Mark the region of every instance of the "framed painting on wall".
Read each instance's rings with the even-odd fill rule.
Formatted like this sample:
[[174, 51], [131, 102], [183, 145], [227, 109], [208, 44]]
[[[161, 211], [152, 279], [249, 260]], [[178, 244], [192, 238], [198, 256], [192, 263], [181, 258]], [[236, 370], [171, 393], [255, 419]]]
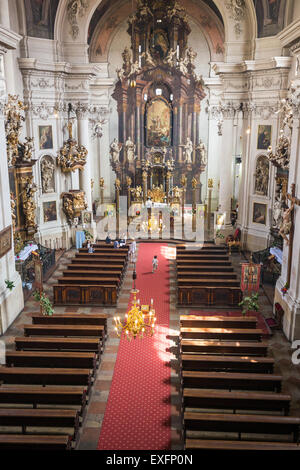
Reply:
[[53, 142], [52, 127], [51, 125], [48, 125], [44, 126], [39, 126], [39, 146], [40, 150], [47, 149], [52, 149], [53, 147]]
[[4, 256], [5, 254], [11, 250], [12, 246], [12, 227], [11, 225], [7, 227], [0, 231], [0, 258]]
[[93, 219], [92, 215], [92, 211], [82, 211], [82, 224], [86, 224], [90, 225], [91, 224]]
[[253, 223], [261, 224], [262, 225], [266, 225], [267, 211], [267, 204], [265, 204], [254, 202], [253, 207], [253, 220], [252, 218]]
[[272, 126], [270, 125], [259, 125], [258, 128], [257, 147], [257, 149], [262, 150], [267, 150], [268, 148], [271, 144], [271, 138]]
[[157, 99], [153, 99], [147, 108], [146, 119], [146, 145], [149, 147], [157, 147], [170, 146], [172, 138], [172, 114], [171, 109], [169, 105], [163, 98], [159, 98]]
[[43, 205], [44, 223], [54, 221], [58, 220], [57, 219], [57, 214], [56, 201], [51, 201], [49, 202], [44, 202]]

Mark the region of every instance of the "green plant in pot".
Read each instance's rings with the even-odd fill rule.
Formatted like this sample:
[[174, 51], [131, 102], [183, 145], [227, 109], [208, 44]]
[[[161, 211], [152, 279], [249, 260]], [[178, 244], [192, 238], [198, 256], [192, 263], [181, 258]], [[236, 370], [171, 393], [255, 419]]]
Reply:
[[51, 316], [54, 312], [53, 306], [52, 305], [49, 299], [44, 293], [45, 292], [39, 293], [41, 292], [37, 291], [33, 294], [35, 300], [40, 302], [41, 310], [42, 310], [42, 314], [46, 316]]
[[244, 297], [242, 301], [238, 304], [242, 309], [242, 314], [245, 315], [246, 315], [247, 312], [252, 311], [259, 311], [258, 294], [258, 293], [250, 295]]

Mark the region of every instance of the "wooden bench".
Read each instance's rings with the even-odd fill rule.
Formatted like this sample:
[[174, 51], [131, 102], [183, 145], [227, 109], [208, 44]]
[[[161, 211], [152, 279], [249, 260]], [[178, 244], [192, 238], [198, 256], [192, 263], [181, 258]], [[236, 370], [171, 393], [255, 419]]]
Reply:
[[238, 390], [276, 391], [277, 392], [281, 392], [281, 382], [283, 379], [281, 375], [267, 374], [226, 372], [207, 372], [184, 370], [182, 372], [182, 384], [184, 388], [196, 388]]
[[217, 287], [218, 286], [192, 285], [190, 284], [185, 286], [181, 285], [177, 285], [178, 299], [178, 305], [183, 306], [193, 306], [197, 307], [210, 306], [219, 306], [238, 307], [238, 305], [242, 299], [242, 293], [240, 287], [233, 287], [221, 285]]
[[229, 409], [234, 411], [239, 410], [254, 410], [271, 411], [284, 412], [285, 415], [288, 415], [290, 406], [291, 396], [287, 394], [266, 392], [240, 391], [213, 390], [197, 389], [193, 389], [185, 388], [183, 391], [183, 409], [189, 408], [196, 409]]
[[24, 350], [28, 349], [33, 350], [47, 350], [70, 351], [83, 351], [94, 352], [98, 355], [102, 354], [101, 353], [102, 347], [102, 340], [98, 338], [66, 338], [44, 337], [15, 337], [15, 345], [17, 350]]
[[178, 263], [176, 267], [177, 269], [177, 275], [183, 274], [186, 275], [190, 273], [193, 275], [199, 273], [207, 272], [208, 273], [219, 273], [219, 271], [223, 273], [234, 273], [234, 269], [232, 266], [228, 265], [219, 265], [221, 266], [209, 265], [205, 264], [205, 265], [200, 264], [200, 265], [194, 264], [196, 265], [184, 264]]
[[95, 353], [83, 352], [64, 352], [42, 351], [6, 351], [6, 367], [34, 367], [65, 368], [88, 369], [95, 371], [97, 366], [97, 359]]
[[185, 449], [191, 449], [214, 450], [229, 450], [227, 451], [235, 450], [258, 451], [275, 451], [300, 450], [300, 446], [296, 443], [282, 442], [265, 442], [249, 441], [209, 440], [187, 439], [185, 445]]
[[91, 369], [77, 369], [55, 368], [18, 367], [8, 367], [0, 366], [0, 383], [12, 385], [20, 384], [36, 385], [40, 384], [44, 386], [49, 385], [84, 385], [90, 388], [92, 381]]
[[234, 340], [245, 340], [260, 341], [262, 334], [262, 330], [258, 329], [253, 329], [217, 328], [190, 328], [180, 327], [180, 335], [182, 338], [193, 339], [213, 339], [233, 341]]
[[257, 317], [236, 317], [216, 316], [186, 315], [180, 315], [180, 325], [183, 327], [188, 327], [207, 328], [211, 327], [232, 328], [240, 328], [255, 329], [257, 322]]
[[73, 313], [69, 313], [59, 314], [52, 314], [51, 316], [41, 315], [38, 313], [32, 313], [31, 315], [33, 324], [48, 324], [53, 324], [60, 325], [58, 324], [71, 325], [96, 325], [100, 326], [103, 325], [105, 333], [107, 334], [107, 323], [108, 315], [104, 314], [87, 314]]
[[88, 268], [84, 268], [82, 269], [79, 268], [75, 269], [70, 269], [63, 271], [63, 276], [66, 277], [74, 276], [77, 277], [97, 277], [102, 279], [103, 278], [111, 278], [116, 279], [119, 281], [121, 277], [121, 271], [113, 271], [93, 270]]
[[32, 405], [35, 409], [38, 405], [57, 406], [75, 406], [79, 407], [81, 415], [86, 405], [87, 399], [87, 391], [86, 387], [78, 386], [59, 386], [61, 387], [53, 386], [49, 387], [35, 386], [13, 386], [15, 387], [7, 386], [0, 388], [0, 403], [12, 405], [13, 404], [20, 406], [21, 405]]
[[228, 356], [201, 355], [191, 354], [182, 354], [181, 358], [182, 370], [198, 370], [230, 371], [256, 373], [273, 373], [274, 363], [274, 359], [269, 357]]
[[253, 356], [266, 356], [268, 349], [268, 344], [261, 342], [255, 342], [235, 341], [237, 342], [229, 341], [198, 340], [182, 339], [180, 343], [181, 352], [184, 353], [209, 354], [230, 355], [234, 354], [241, 355], [243, 354]]
[[239, 287], [241, 282], [236, 279], [232, 278], [233, 279], [223, 279], [215, 278], [211, 279], [205, 278], [182, 278], [178, 277], [177, 281], [177, 285], [180, 286], [196, 286], [208, 288], [209, 287], [214, 287], [218, 286], [225, 287]]
[[70, 436], [64, 435], [26, 435], [0, 434], [0, 449], [4, 450], [27, 450], [50, 451], [60, 451], [71, 450], [71, 440]]
[[64, 283], [53, 285], [54, 299], [54, 304], [63, 306], [68, 305], [80, 305], [109, 306], [116, 306], [118, 294], [118, 286], [115, 284], [96, 284], [92, 283], [88, 284], [73, 284]]
[[99, 337], [103, 339], [104, 333], [104, 325], [62, 325], [48, 324], [46, 325], [23, 325], [24, 331], [24, 336], [31, 336], [35, 335], [40, 336], [46, 335], [44, 336], [61, 336], [65, 337], [72, 336], [90, 336]]
[[96, 263], [89, 264], [84, 261], [82, 261], [78, 260], [75, 264], [75, 262], [66, 265], [68, 269], [68, 270], [87, 269], [91, 271], [95, 270], [99, 270], [105, 272], [110, 272], [110, 271], [119, 273], [123, 273], [124, 266], [120, 264], [116, 264]]
[[102, 286], [109, 285], [113, 285], [116, 287], [118, 287], [120, 283], [120, 280], [118, 276], [109, 276], [105, 275], [101, 277], [96, 273], [94, 276], [87, 272], [85, 277], [83, 274], [79, 276], [73, 276], [71, 270], [70, 275], [62, 277], [57, 278], [58, 284], [65, 284], [72, 285], [70, 284], [81, 285], [91, 285], [96, 286], [100, 285]]
[[176, 258], [178, 260], [176, 261], [191, 260], [197, 261], [204, 260], [209, 261], [214, 264], [214, 261], [229, 261], [229, 259], [228, 255], [224, 254], [203, 254], [199, 253], [195, 254], [191, 253], [191, 254], [187, 252], [187, 253], [182, 254], [178, 254]]
[[300, 418], [298, 417], [276, 416], [272, 415], [234, 414], [226, 414], [196, 413], [186, 412], [184, 415], [184, 423], [185, 433], [189, 431], [223, 432], [229, 432], [238, 433], [238, 437], [241, 438], [241, 433], [292, 435], [294, 442], [299, 442]]
[[227, 260], [213, 260], [213, 262], [210, 262], [210, 260], [192, 259], [177, 259], [176, 261], [177, 269], [184, 267], [193, 268], [191, 269], [198, 268], [202, 268], [208, 265], [214, 269], [217, 268], [229, 267], [232, 268], [232, 265], [229, 259]]
[[188, 279], [205, 279], [209, 280], [222, 279], [226, 280], [227, 279], [237, 279], [236, 273], [232, 272], [221, 272], [223, 271], [217, 272], [213, 272], [189, 271], [185, 272], [180, 270], [181, 271], [177, 271], [177, 275], [178, 281], [179, 283], [179, 280]]
[[120, 248], [116, 249], [112, 247], [108, 246], [107, 248], [105, 247], [98, 247], [93, 245], [93, 249], [94, 249], [93, 253], [89, 253], [88, 250], [88, 248], [83, 248], [79, 249], [79, 253], [99, 254], [105, 254], [103, 255], [110, 254], [108, 255], [113, 254], [117, 252], [123, 255], [127, 255], [128, 253], [128, 248]]
[[74, 428], [73, 440], [75, 438], [79, 428], [79, 414], [77, 410], [67, 410], [61, 409], [57, 410], [53, 409], [30, 409], [0, 408], [0, 420], [1, 426], [10, 427], [21, 427], [24, 434], [26, 433], [27, 427], [33, 427], [40, 428], [38, 427]]
[[[123, 269], [126, 265], [126, 260], [124, 263], [123, 260], [118, 259], [114, 259], [114, 257], [106, 257], [96, 260], [95, 258], [92, 263], [95, 266], [100, 264], [102, 265], [106, 263], [109, 267], [122, 265]], [[71, 260], [71, 264], [78, 264], [78, 263], [82, 264], [82, 263], [91, 265], [91, 259], [89, 256], [83, 255], [78, 256], [74, 255], [76, 256]]]

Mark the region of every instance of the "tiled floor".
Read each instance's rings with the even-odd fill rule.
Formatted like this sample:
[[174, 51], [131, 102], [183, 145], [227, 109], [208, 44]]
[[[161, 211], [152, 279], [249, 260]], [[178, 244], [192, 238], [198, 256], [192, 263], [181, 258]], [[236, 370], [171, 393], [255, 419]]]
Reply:
[[[105, 313], [109, 314], [108, 327], [108, 336], [100, 367], [97, 372], [88, 407], [86, 411], [77, 444], [77, 449], [84, 450], [97, 449], [101, 426], [110, 389], [119, 343], [119, 338], [115, 335], [113, 327], [113, 318], [117, 309], [89, 307], [82, 308], [72, 307], [61, 307], [56, 309], [57, 313], [64, 312], [79, 311], [83, 313]], [[171, 366], [171, 411], [172, 449], [182, 449], [182, 443], [180, 439], [181, 429], [180, 406], [180, 387], [177, 354], [177, 346], [179, 331], [179, 314], [189, 313], [189, 309], [176, 309], [175, 261], [170, 260], [170, 335], [173, 340]], [[276, 367], [275, 372], [280, 372], [284, 378], [283, 391], [292, 393], [292, 400], [291, 415], [300, 415], [300, 366], [293, 365], [291, 361], [292, 350], [289, 343], [281, 332], [277, 332], [269, 339], [270, 352], [276, 360]], [[29, 312], [38, 311], [38, 304], [31, 297], [26, 303], [23, 311], [2, 338], [6, 343], [8, 349], [12, 349], [14, 345], [14, 337], [22, 334], [22, 324], [31, 322]], [[132, 285], [132, 265], [129, 266], [119, 298], [117, 310], [118, 314], [122, 315], [126, 313]], [[58, 268], [45, 285], [45, 291], [52, 299], [52, 286], [74, 254], [74, 250], [69, 250], [59, 261]], [[260, 297], [261, 313], [266, 317], [272, 316], [272, 306], [261, 288]], [[240, 273], [240, 263], [245, 260], [244, 256], [239, 254], [232, 254], [232, 261], [237, 273]], [[268, 297], [272, 290], [268, 286]]]

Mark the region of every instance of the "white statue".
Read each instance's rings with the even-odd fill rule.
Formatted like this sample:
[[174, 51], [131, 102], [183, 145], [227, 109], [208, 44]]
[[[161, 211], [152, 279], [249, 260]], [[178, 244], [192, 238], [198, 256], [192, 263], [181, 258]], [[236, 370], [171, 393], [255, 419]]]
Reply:
[[181, 58], [178, 63], [178, 67], [180, 71], [183, 75], [187, 75], [188, 74], [187, 63], [185, 58]]
[[155, 67], [156, 65], [150, 53], [146, 51], [141, 54], [141, 57], [145, 59], [145, 65], [149, 67]]
[[117, 139], [115, 138], [111, 144], [110, 147], [110, 153], [112, 162], [116, 163], [119, 162], [119, 156], [122, 146], [122, 144], [118, 143]]
[[196, 150], [198, 150], [200, 155], [200, 159], [201, 165], [207, 165], [207, 150], [205, 145], [200, 138], [200, 141], [196, 148]]
[[55, 166], [53, 161], [52, 158], [46, 157], [42, 159], [41, 167], [42, 189], [43, 193], [47, 193], [54, 192], [53, 178], [54, 170]]
[[135, 149], [136, 149], [135, 145], [131, 139], [131, 137], [129, 136], [125, 144], [125, 150], [126, 158], [128, 162], [133, 162], [135, 157]]
[[171, 48], [168, 53], [165, 60], [166, 64], [170, 66], [170, 67], [174, 66], [174, 61], [177, 53], [176, 50], [175, 50]]
[[32, 154], [34, 150], [33, 138], [27, 137], [25, 137], [24, 150], [23, 157], [23, 161], [31, 161], [32, 157]]
[[185, 162], [188, 163], [192, 163], [192, 162], [193, 144], [190, 138], [188, 136], [186, 145], [183, 147], [185, 148], [184, 152]]

